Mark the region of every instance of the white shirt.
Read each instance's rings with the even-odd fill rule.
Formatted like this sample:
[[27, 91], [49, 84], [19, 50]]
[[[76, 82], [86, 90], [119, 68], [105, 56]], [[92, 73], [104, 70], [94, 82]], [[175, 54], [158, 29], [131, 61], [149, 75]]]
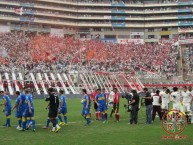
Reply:
[[190, 103], [190, 102], [192, 98], [191, 92], [188, 91], [184, 92], [184, 90], [181, 94], [181, 95], [183, 99], [183, 103]]
[[172, 101], [175, 103], [180, 103], [180, 93], [178, 92], [172, 92], [171, 95]]
[[115, 94], [112, 90], [109, 95], [109, 102], [113, 102], [113, 97], [114, 99]]
[[166, 96], [165, 96], [167, 100], [167, 103], [170, 103], [170, 94], [166, 94]]
[[153, 95], [153, 106], [160, 106], [159, 100], [160, 96], [158, 95]]
[[169, 102], [169, 94], [167, 94], [163, 91], [161, 91], [159, 95], [162, 97], [162, 103], [164, 104], [168, 104]]

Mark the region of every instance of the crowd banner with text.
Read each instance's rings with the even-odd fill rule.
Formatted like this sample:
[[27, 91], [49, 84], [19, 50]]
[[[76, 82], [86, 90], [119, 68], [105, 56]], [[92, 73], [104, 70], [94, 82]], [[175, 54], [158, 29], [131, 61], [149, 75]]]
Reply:
[[132, 44], [130, 43], [139, 44], [144, 44], [144, 40], [142, 39], [117, 39], [117, 42], [123, 44]]

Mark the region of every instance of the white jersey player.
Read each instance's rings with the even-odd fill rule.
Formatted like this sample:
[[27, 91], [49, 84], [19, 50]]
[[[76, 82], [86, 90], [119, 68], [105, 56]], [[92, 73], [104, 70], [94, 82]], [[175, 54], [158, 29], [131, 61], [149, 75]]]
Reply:
[[164, 110], [168, 110], [169, 98], [169, 93], [167, 93], [167, 88], [165, 87], [163, 87], [163, 89], [160, 93], [160, 95], [162, 99], [162, 103], [161, 108]]
[[108, 98], [108, 105], [112, 106], [113, 104], [113, 100], [115, 93], [112, 91], [111, 91]]
[[180, 110], [180, 92], [179, 94], [178, 89], [179, 88], [175, 87], [174, 86], [173, 91], [171, 94], [171, 100], [173, 103], [173, 109], [176, 110]]
[[188, 89], [192, 96], [192, 99], [190, 103], [191, 107], [190, 105], [191, 114], [192, 118], [191, 116], [191, 122], [193, 125], [193, 90], [191, 86], [190, 85]]
[[152, 98], [155, 94], [156, 96], [156, 89], [153, 89], [151, 95]]
[[184, 87], [183, 88], [183, 92], [182, 90], [181, 95], [182, 99], [181, 99], [183, 106], [181, 111], [188, 113], [190, 113], [191, 110], [190, 109], [191, 104], [190, 104], [192, 100], [192, 96], [190, 90], [189, 92], [186, 86]]

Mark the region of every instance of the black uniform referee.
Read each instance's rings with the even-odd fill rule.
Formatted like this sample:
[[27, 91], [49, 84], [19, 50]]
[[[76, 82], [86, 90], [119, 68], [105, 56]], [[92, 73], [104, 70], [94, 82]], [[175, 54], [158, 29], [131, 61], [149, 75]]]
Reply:
[[57, 119], [56, 121], [59, 105], [59, 100], [58, 96], [55, 92], [53, 88], [49, 88], [48, 91], [49, 97], [45, 99], [47, 100], [44, 101], [49, 101], [49, 111], [48, 116], [50, 120], [53, 124], [53, 127], [51, 131], [54, 132], [58, 132], [60, 130], [60, 126], [58, 125], [57, 124]]

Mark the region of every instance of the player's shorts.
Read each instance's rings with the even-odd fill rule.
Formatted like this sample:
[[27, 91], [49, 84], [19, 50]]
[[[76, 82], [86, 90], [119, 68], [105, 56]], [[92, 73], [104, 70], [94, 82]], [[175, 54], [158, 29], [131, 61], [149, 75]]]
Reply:
[[6, 108], [4, 112], [5, 116], [7, 116], [11, 115], [11, 108]]
[[66, 114], [67, 112], [67, 108], [61, 108], [59, 112], [59, 114]]
[[32, 107], [31, 112], [31, 114], [28, 109], [25, 109], [25, 110], [22, 115], [24, 117], [34, 117], [34, 109]]
[[98, 108], [98, 106], [96, 102], [94, 102], [94, 109], [97, 110]]
[[15, 115], [15, 117], [19, 118], [23, 116], [22, 115], [21, 111], [16, 110]]
[[181, 111], [184, 112], [190, 112], [191, 111], [190, 108], [190, 103], [184, 103]]
[[22, 115], [26, 110], [26, 109], [22, 107], [21, 110], [20, 108]]
[[83, 108], [82, 111], [82, 115], [86, 115], [90, 114], [90, 107], [87, 108], [89, 109]]
[[99, 112], [103, 112], [107, 110], [106, 103], [105, 105], [99, 106], [98, 109]]
[[180, 110], [180, 103], [173, 103], [173, 110]]
[[168, 103], [162, 103], [161, 108], [162, 109], [168, 110]]
[[48, 113], [48, 117], [51, 118], [56, 118], [58, 113], [58, 112], [57, 108], [50, 108]]
[[119, 110], [119, 102], [118, 104], [114, 103], [113, 104], [113, 109], [115, 112], [116, 108], [118, 112]]

